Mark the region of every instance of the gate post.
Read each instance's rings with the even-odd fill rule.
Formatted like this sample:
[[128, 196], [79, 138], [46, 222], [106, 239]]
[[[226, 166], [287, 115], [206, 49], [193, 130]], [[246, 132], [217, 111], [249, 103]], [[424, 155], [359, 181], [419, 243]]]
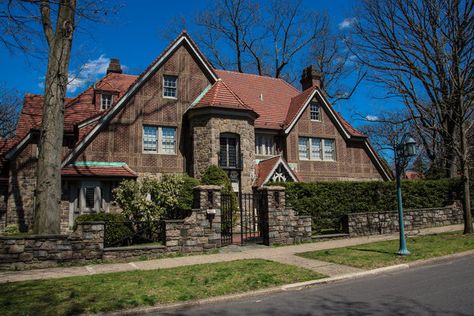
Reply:
[[277, 244], [290, 244], [302, 242], [311, 241], [311, 218], [306, 216], [297, 216], [292, 208], [286, 208], [286, 196], [284, 187], [276, 186], [270, 186], [259, 189], [266, 198], [266, 207], [262, 209], [265, 219], [268, 234], [267, 237], [268, 242], [264, 242], [268, 245]]

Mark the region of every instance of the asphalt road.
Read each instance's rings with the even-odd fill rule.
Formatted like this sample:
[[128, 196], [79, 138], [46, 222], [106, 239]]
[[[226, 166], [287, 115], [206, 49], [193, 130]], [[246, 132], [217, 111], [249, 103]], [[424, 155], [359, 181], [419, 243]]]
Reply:
[[378, 275], [324, 285], [298, 291], [292, 291], [265, 296], [244, 299], [237, 301], [205, 305], [162, 313], [158, 315], [474, 315], [474, 255], [445, 262]]

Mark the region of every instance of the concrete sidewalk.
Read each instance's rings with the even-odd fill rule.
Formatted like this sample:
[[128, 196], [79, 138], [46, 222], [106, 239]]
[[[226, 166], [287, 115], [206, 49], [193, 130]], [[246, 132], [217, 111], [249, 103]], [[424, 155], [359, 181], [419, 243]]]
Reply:
[[[0, 283], [57, 278], [105, 273], [139, 270], [148, 270], [170, 268], [189, 265], [222, 262], [245, 259], [265, 259], [306, 268], [319, 272], [332, 277], [363, 271], [363, 270], [347, 266], [302, 258], [294, 255], [297, 253], [343, 247], [357, 245], [372, 242], [397, 239], [399, 234], [392, 234], [323, 241], [298, 245], [277, 247], [255, 246], [243, 247], [233, 246], [222, 248], [221, 253], [208, 255], [198, 255], [123, 263], [101, 264], [72, 267], [63, 267], [18, 271], [8, 271], [0, 272]], [[460, 230], [462, 230], [463, 225], [453, 225], [420, 230], [416, 234], [423, 235]]]

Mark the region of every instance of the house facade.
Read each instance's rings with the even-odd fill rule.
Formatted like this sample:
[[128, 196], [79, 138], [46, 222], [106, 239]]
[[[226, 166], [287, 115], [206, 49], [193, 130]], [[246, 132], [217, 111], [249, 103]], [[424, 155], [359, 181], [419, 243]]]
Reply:
[[[183, 31], [141, 75], [135, 76], [124, 74], [118, 60], [112, 58], [106, 76], [74, 98], [66, 99], [62, 171], [62, 229], [67, 230], [79, 214], [100, 211], [111, 212], [118, 208], [113, 202], [112, 190], [122, 179], [138, 179], [149, 176], [156, 177], [166, 173], [186, 173], [199, 179], [209, 165], [218, 165], [227, 171], [235, 191], [250, 192], [270, 181], [369, 180], [388, 180], [392, 176], [368, 141], [367, 137], [356, 130], [335, 111], [319, 87], [318, 74], [309, 67], [303, 71], [301, 91], [281, 79], [214, 69], [187, 33]], [[31, 227], [34, 208], [35, 175], [43, 100], [43, 96], [27, 94], [25, 98], [15, 138], [0, 142], [0, 193], [2, 198], [0, 208], [0, 232], [8, 224], [17, 224], [26, 229]]]

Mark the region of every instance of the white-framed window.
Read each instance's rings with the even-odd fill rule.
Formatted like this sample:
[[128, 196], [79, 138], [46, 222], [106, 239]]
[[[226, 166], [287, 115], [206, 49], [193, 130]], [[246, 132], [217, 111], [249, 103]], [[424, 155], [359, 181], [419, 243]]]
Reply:
[[177, 76], [168, 75], [164, 75], [163, 78], [163, 96], [169, 98], [177, 98]]
[[336, 158], [335, 147], [335, 143], [334, 139], [311, 138], [309, 137], [299, 137], [299, 160], [315, 160], [334, 161]]
[[335, 154], [335, 141], [332, 139], [324, 139], [324, 155], [323, 153], [324, 160], [334, 160], [336, 159]]
[[276, 149], [275, 151], [275, 146], [274, 135], [258, 134], [256, 135], [255, 146], [255, 154], [258, 155], [265, 155], [263, 156], [275, 155]]
[[315, 102], [311, 102], [310, 105], [310, 119], [313, 121], [321, 121], [321, 112], [319, 103]]
[[143, 151], [148, 153], [171, 154], [176, 154], [176, 127], [165, 127], [145, 125], [143, 127]]
[[112, 106], [113, 98], [112, 94], [101, 94], [101, 110], [106, 110], [110, 108]]

